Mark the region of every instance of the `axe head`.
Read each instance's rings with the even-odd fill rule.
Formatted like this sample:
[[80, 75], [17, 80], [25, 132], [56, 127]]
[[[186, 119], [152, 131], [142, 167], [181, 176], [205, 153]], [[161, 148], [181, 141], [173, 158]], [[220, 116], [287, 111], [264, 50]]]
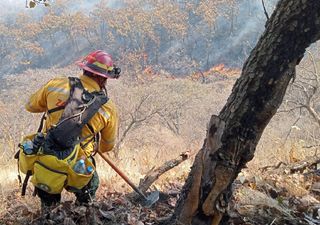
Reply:
[[151, 192], [148, 196], [145, 196], [147, 197], [143, 199], [142, 206], [149, 208], [155, 203], [159, 200], [159, 191], [155, 191]]

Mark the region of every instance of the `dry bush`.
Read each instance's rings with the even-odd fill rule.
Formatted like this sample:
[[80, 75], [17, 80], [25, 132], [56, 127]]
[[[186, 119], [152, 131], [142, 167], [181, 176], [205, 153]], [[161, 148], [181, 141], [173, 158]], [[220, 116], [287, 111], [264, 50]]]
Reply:
[[320, 119], [319, 109], [320, 110], [319, 102], [320, 94], [319, 90], [320, 84], [320, 56], [319, 52], [320, 46], [320, 42], [317, 42], [309, 49], [297, 69], [297, 73], [295, 78], [290, 84], [283, 102], [277, 113], [272, 119], [265, 130], [257, 148], [256, 156], [250, 164], [256, 167], [267, 165], [274, 165], [281, 161], [287, 163], [300, 160], [312, 155], [318, 155], [320, 146], [320, 135], [319, 131]]

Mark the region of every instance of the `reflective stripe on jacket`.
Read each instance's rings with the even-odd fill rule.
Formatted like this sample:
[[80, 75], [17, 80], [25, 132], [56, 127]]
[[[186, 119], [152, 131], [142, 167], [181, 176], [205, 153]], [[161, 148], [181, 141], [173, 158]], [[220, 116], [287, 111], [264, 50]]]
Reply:
[[[45, 85], [33, 94], [31, 96], [25, 107], [27, 111], [34, 113], [45, 112], [56, 107], [63, 106], [68, 99], [70, 87], [69, 86], [69, 81], [67, 77], [62, 77], [60, 78], [56, 78], [51, 80]], [[93, 129], [95, 134], [101, 132], [100, 149], [101, 152], [111, 151], [114, 146], [118, 127], [118, 116], [116, 108], [113, 102], [110, 100], [102, 106], [89, 122], [89, 124]], [[81, 75], [80, 79], [85, 89], [91, 92], [100, 90], [99, 85], [89, 77]], [[59, 110], [48, 115], [45, 124], [44, 131], [48, 130], [52, 125], [57, 124], [62, 114], [63, 110]], [[94, 145], [92, 140], [84, 149], [87, 154], [89, 154], [93, 151]], [[89, 128], [85, 126], [82, 131], [82, 137], [87, 137], [92, 134]], [[89, 140], [86, 140], [82, 143], [85, 143]]]

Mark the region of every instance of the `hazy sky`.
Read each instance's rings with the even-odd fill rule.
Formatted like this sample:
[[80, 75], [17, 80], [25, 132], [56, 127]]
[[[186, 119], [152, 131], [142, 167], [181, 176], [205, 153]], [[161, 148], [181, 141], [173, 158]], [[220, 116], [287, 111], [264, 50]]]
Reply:
[[26, 10], [25, 5], [26, 7], [26, 3], [25, 0], [7, 0], [5, 1], [1, 0], [0, 2], [0, 6], [2, 10], [0, 10], [0, 15], [1, 19], [6, 16], [10, 14], [13, 14], [23, 10]]
[[[27, 9], [26, 6], [26, 0], [0, 0], [0, 5], [1, 9], [6, 9], [4, 10], [0, 10], [0, 18], [3, 19], [7, 16], [16, 14], [22, 11], [28, 11], [32, 10], [42, 11], [38, 9], [43, 7], [45, 6], [41, 5], [36, 7], [37, 8], [31, 9]], [[76, 10], [84, 10], [91, 9], [96, 3], [100, 1], [101, 0], [74, 0], [78, 3], [71, 5], [73, 6], [71, 10], [76, 6]], [[107, 3], [109, 7], [117, 7], [119, 1], [115, 0], [108, 0]], [[54, 6], [54, 0], [51, 0], [52, 4], [53, 8]]]

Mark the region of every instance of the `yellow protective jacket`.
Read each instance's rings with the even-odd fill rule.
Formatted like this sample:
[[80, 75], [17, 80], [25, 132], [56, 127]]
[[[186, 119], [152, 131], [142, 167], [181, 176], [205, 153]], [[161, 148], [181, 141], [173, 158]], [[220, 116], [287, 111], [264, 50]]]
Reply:
[[[33, 94], [31, 96], [26, 106], [26, 110], [33, 113], [46, 112], [51, 109], [64, 105], [67, 100], [68, 100], [70, 89], [69, 81], [67, 77], [62, 77], [60, 78], [56, 78], [51, 80], [45, 85]], [[89, 124], [93, 129], [95, 134], [100, 132], [101, 136], [99, 151], [103, 152], [110, 151], [114, 147], [118, 126], [118, 116], [116, 108], [113, 102], [109, 99], [90, 120]], [[81, 75], [80, 79], [85, 89], [86, 89], [90, 92], [101, 90], [99, 86], [94, 80], [87, 76]], [[63, 110], [61, 110], [50, 113], [47, 117], [44, 128], [44, 131], [48, 130], [52, 125], [57, 124], [62, 114]], [[91, 154], [94, 148], [93, 139], [89, 144], [87, 144], [84, 150], [87, 155]], [[92, 133], [86, 125], [82, 130], [82, 137], [87, 137]], [[82, 143], [86, 143], [91, 139], [89, 138]]]

